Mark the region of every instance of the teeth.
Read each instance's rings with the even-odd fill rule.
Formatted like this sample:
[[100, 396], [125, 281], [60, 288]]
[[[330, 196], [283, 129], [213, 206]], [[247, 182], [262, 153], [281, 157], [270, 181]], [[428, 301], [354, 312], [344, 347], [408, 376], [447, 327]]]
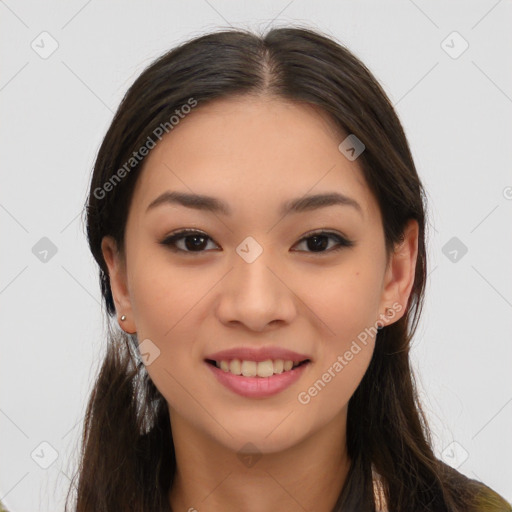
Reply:
[[229, 371], [234, 374], [237, 375], [241, 375], [242, 371], [241, 370], [241, 363], [239, 360], [235, 359], [236, 360], [232, 360], [229, 366]]
[[282, 360], [275, 360], [273, 363], [273, 369], [274, 373], [279, 374], [283, 372], [284, 370], [284, 361]]
[[235, 375], [242, 375], [245, 377], [269, 377], [275, 374], [280, 374], [284, 371], [289, 371], [293, 368], [299, 365], [300, 361], [284, 360], [267, 360], [259, 362], [235, 359], [230, 361], [225, 360], [215, 362], [216, 366], [225, 372], [229, 372]]

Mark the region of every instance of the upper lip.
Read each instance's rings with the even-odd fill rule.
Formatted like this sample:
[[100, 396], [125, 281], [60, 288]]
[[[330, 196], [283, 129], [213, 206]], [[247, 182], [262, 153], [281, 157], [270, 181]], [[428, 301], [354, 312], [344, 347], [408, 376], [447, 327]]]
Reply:
[[267, 360], [290, 360], [296, 362], [301, 362], [305, 360], [311, 359], [308, 355], [297, 353], [297, 352], [277, 347], [262, 347], [258, 348], [246, 347], [239, 347], [216, 352], [209, 355], [204, 359], [216, 361], [229, 360], [235, 359], [259, 362]]

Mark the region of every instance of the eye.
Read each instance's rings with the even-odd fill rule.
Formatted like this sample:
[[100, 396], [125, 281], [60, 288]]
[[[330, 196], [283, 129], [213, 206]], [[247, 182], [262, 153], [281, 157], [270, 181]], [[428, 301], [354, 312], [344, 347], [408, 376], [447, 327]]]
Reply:
[[[309, 233], [299, 241], [298, 245], [305, 243], [309, 251], [314, 253], [323, 252], [329, 252], [341, 250], [345, 247], [352, 247], [355, 243], [336, 233], [325, 231], [316, 231], [318, 232]], [[328, 250], [324, 250], [329, 246], [329, 239], [338, 243], [333, 247], [331, 246]]]
[[[174, 251], [178, 252], [179, 251], [184, 252], [197, 253], [204, 252], [204, 250], [207, 245], [206, 241], [212, 239], [205, 233], [191, 229], [187, 229], [178, 232], [164, 239], [161, 244], [168, 246]], [[183, 240], [185, 244], [180, 244]]]
[[[197, 253], [205, 252], [209, 240], [215, 245], [218, 246], [206, 233], [192, 229], [185, 229], [166, 237], [160, 244], [170, 247], [174, 252]], [[308, 251], [298, 251], [301, 252], [311, 252], [313, 253], [337, 251], [345, 247], [351, 247], [355, 243], [334, 232], [322, 231], [316, 231], [308, 234], [299, 241], [297, 245], [305, 242]], [[329, 246], [329, 240], [335, 242], [335, 245], [326, 250]]]

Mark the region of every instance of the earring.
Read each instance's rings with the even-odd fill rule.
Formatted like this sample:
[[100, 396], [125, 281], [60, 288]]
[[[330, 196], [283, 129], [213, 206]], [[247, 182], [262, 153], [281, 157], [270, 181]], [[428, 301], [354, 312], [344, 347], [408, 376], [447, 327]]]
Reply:
[[124, 315], [122, 315], [120, 319], [121, 321], [125, 321], [126, 320], [126, 316]]
[[[393, 311], [392, 308], [388, 307], [386, 307], [385, 310], [385, 315], [387, 316], [391, 316], [393, 315]], [[380, 331], [383, 329], [384, 325], [378, 325], [377, 328], [378, 331]]]

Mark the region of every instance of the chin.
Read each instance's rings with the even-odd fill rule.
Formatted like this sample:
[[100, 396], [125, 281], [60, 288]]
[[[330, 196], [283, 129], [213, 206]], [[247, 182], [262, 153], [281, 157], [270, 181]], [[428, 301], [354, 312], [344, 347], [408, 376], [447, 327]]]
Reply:
[[301, 442], [307, 435], [307, 431], [301, 432], [297, 430], [296, 425], [293, 426], [285, 419], [289, 412], [270, 416], [273, 420], [256, 422], [249, 420], [242, 420], [239, 422], [234, 421], [229, 423], [228, 431], [232, 436], [223, 431], [222, 439], [217, 440], [236, 453], [242, 453], [245, 451], [266, 454], [281, 452], [286, 450]]

